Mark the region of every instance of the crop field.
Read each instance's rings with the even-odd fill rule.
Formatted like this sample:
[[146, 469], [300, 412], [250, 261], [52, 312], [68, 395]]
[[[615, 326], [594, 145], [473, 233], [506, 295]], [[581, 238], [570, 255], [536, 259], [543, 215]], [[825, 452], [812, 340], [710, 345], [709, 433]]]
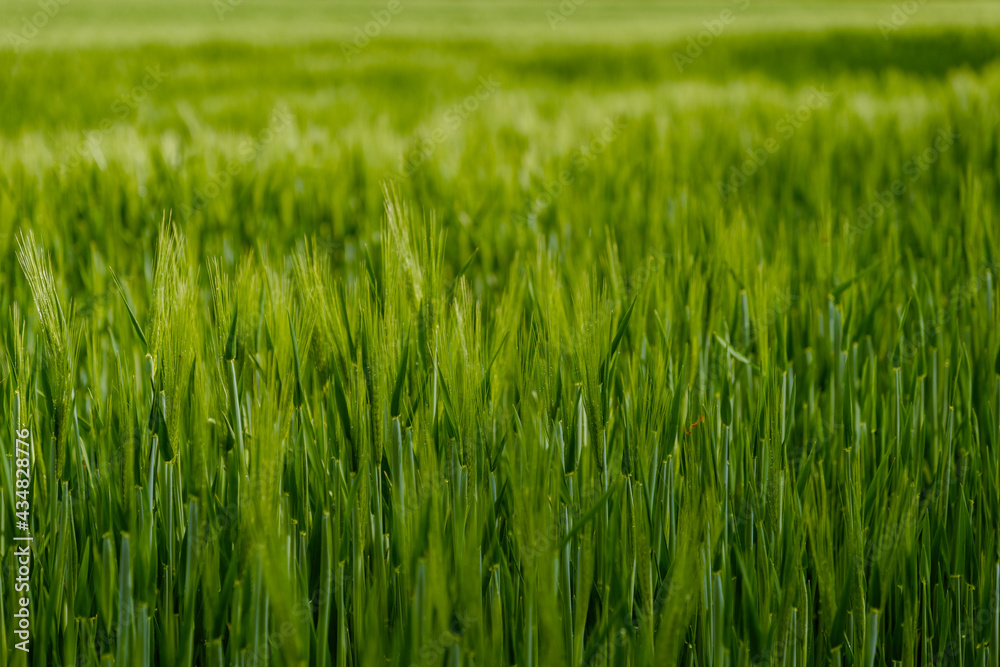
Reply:
[[1000, 645], [1000, 2], [957, 0], [711, 0], [707, 2], [578, 0], [289, 0], [3, 0], [0, 16], [0, 666], [549, 667], [900, 665], [999, 667]]

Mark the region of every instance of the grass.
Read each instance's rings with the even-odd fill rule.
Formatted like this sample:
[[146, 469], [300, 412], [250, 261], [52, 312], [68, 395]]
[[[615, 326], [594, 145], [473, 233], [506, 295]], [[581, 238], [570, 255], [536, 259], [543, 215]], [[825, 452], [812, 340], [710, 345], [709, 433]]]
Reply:
[[[0, 308], [0, 403], [6, 455], [0, 461], [0, 660], [11, 665], [784, 665], [993, 665], [1000, 661], [1000, 324], [997, 162], [1000, 90], [996, 22], [930, 24], [923, 13], [886, 40], [875, 24], [892, 6], [863, 2], [836, 28], [818, 31], [800, 5], [774, 5], [716, 40], [682, 73], [671, 60], [685, 36], [598, 35], [605, 5], [583, 5], [559, 33], [538, 30], [511, 46], [502, 23], [466, 38], [420, 36], [431, 10], [421, 5], [348, 64], [331, 38], [298, 45], [280, 32], [261, 38], [269, 16], [297, 36], [309, 29], [248, 3], [242, 42], [170, 24], [192, 41], [178, 47], [145, 35], [147, 22], [123, 11], [106, 45], [73, 25], [79, 8], [71, 3], [28, 50], [0, 53]], [[30, 431], [31, 653], [16, 651], [18, 496], [15, 436]], [[679, 26], [716, 17], [674, 7]], [[490, 10], [514, 22], [519, 12], [499, 4]]]

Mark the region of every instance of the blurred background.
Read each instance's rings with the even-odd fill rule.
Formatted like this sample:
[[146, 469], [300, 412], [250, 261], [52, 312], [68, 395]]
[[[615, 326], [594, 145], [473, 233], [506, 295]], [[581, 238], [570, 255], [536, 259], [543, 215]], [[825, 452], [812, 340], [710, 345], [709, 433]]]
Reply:
[[[483, 247], [485, 265], [502, 266], [536, 230], [578, 247], [582, 261], [594, 259], [581, 234], [603, 247], [604, 227], [571, 223], [582, 216], [639, 226], [622, 251], [640, 261], [644, 246], [664, 244], [663, 221], [679, 212], [711, 218], [720, 214], [719, 185], [748, 148], [774, 132], [782, 118], [820, 88], [830, 93], [829, 103], [813, 111], [825, 121], [795, 124], [793, 138], [771, 160], [777, 213], [811, 226], [815, 238], [832, 236], [841, 216], [869, 200], [863, 186], [878, 187], [953, 114], [989, 128], [997, 86], [1000, 2], [912, 0], [906, 2], [753, 0], [690, 2], [555, 0], [538, 2], [389, 0], [350, 2], [231, 0], [7, 0], [0, 4], [0, 255], [13, 259], [13, 231], [24, 218], [35, 222], [44, 240], [86, 264], [99, 252], [102, 263], [131, 261], [106, 240], [114, 233], [147, 246], [165, 212], [185, 227], [198, 252], [221, 253], [265, 239], [279, 248], [316, 233], [334, 253], [349, 257], [356, 239], [382, 218], [382, 187], [390, 181], [423, 210], [433, 210], [449, 230], [449, 252], [465, 258], [473, 247]], [[837, 184], [833, 161], [857, 162], [858, 183]], [[549, 201], [560, 170], [576, 162], [572, 185]], [[836, 156], [817, 160], [830, 130], [843, 133]], [[616, 124], [615, 140], [587, 150], [608, 124]]]

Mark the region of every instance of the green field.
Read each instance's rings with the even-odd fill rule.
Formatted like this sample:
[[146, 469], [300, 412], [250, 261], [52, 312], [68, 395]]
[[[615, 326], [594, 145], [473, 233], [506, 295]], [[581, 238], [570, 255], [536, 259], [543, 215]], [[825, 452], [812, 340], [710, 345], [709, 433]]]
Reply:
[[496, 1], [14, 0], [0, 3], [0, 441], [0, 665], [449, 667], [470, 666], [1000, 665], [1000, 3], [934, 1]]

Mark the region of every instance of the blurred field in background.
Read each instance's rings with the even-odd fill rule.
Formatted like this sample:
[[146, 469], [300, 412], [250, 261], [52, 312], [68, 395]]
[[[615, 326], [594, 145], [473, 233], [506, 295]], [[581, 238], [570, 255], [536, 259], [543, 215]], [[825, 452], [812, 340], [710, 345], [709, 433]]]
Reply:
[[[400, 0], [401, 10], [393, 21], [396, 37], [430, 42], [484, 40], [511, 45], [558, 41], [583, 41], [590, 44], [611, 43], [662, 42], [685, 38], [701, 29], [703, 22], [729, 8], [741, 14], [739, 32], [798, 30], [813, 32], [839, 28], [871, 29], [878, 21], [892, 14], [894, 3], [877, 0], [823, 0], [800, 2], [794, 0], [706, 1], [581, 0], [566, 21], [550, 20], [549, 11], [559, 14], [559, 2], [459, 0]], [[185, 46], [207, 41], [221, 41], [275, 45], [338, 41], [352, 35], [354, 27], [371, 20], [370, 11], [386, 8], [388, 0], [325, 2], [318, 0], [178, 0], [170, 3], [151, 0], [56, 0], [60, 8], [32, 43], [39, 48], [121, 47], [152, 43]], [[995, 3], [982, 0], [948, 0], [917, 2], [919, 9], [908, 13], [908, 27], [979, 26], [996, 24], [1000, 12]], [[9, 0], [0, 11], [4, 27], [20, 28], [21, 19], [39, 11], [37, 0]]]
[[[889, 33], [878, 22], [893, 20], [893, 5], [882, 3], [635, 3], [620, 6], [589, 0], [564, 16], [556, 3], [407, 3], [369, 43], [349, 58], [342, 52], [382, 5], [244, 2], [220, 17], [211, 2], [95, 2], [69, 1], [21, 49], [0, 51], [0, 159], [8, 176], [26, 179], [30, 186], [5, 188], [0, 213], [0, 242], [9, 254], [16, 217], [41, 215], [61, 222], [81, 215], [103, 228], [148, 236], [164, 210], [180, 211], [237, 157], [236, 183], [269, 190], [268, 207], [299, 193], [282, 211], [267, 211], [242, 224], [293, 227], [288, 206], [310, 205], [309, 225], [340, 237], [348, 224], [375, 224], [381, 215], [381, 184], [389, 173], [419, 162], [402, 187], [419, 206], [431, 206], [448, 222], [476, 211], [482, 220], [478, 233], [487, 233], [537, 195], [550, 167], [612, 115], [624, 113], [654, 124], [665, 140], [684, 144], [671, 156], [686, 160], [684, 178], [693, 188], [712, 187], [742, 148], [733, 143], [730, 157], [718, 153], [722, 140], [747, 142], [773, 125], [809, 86], [822, 86], [836, 95], [835, 114], [858, 118], [856, 137], [869, 133], [875, 142], [878, 123], [931, 124], [943, 99], [989, 96], [997, 79], [995, 3], [925, 3]], [[733, 18], [690, 63], [675, 61], [727, 8]], [[225, 188], [197, 220], [231, 223], [230, 188]], [[479, 76], [498, 81], [500, 91], [467, 112], [460, 107], [479, 85]], [[62, 186], [97, 200], [81, 214], [57, 203]], [[12, 1], [1, 8], [14, 31], [39, 5]], [[779, 169], [821, 128], [811, 122], [790, 149], [773, 157]], [[266, 143], [257, 142], [279, 107], [295, 116]], [[579, 188], [576, 196], [562, 199], [549, 212], [574, 205], [594, 189]], [[815, 162], [792, 176], [806, 180], [825, 167]], [[241, 142], [253, 143], [252, 159], [237, 156]], [[567, 19], [552, 30], [546, 11]], [[836, 200], [830, 204], [851, 212], [855, 202]], [[604, 178], [602, 170], [588, 170], [587, 178]], [[119, 204], [100, 203], [106, 197], [123, 198]], [[53, 168], [71, 162], [72, 174]]]

